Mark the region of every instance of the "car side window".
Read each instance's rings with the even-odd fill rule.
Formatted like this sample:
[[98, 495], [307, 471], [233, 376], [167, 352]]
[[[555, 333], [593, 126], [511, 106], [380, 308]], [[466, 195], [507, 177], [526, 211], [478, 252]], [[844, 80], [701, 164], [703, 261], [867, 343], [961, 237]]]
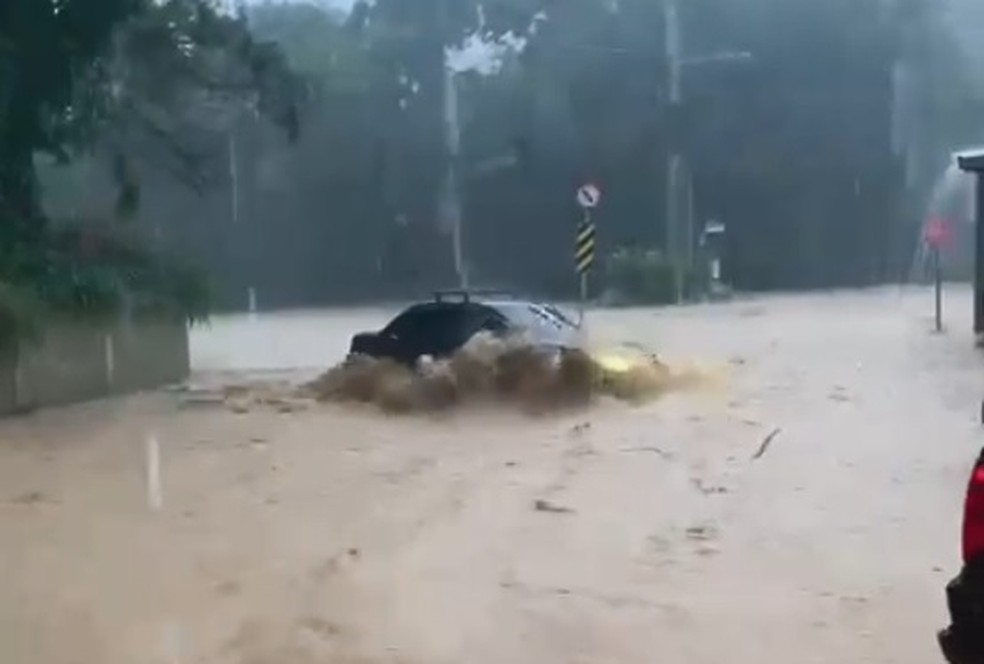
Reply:
[[501, 334], [507, 332], [509, 328], [508, 321], [500, 314], [494, 311], [490, 311], [480, 318], [480, 321], [476, 328], [475, 332], [483, 331], [490, 332], [494, 334]]
[[421, 320], [427, 317], [427, 311], [419, 307], [413, 307], [400, 314], [387, 325], [383, 331], [386, 334], [402, 340], [415, 336], [417, 329], [421, 327]]
[[495, 311], [483, 306], [473, 305], [457, 305], [448, 307], [429, 318], [425, 331], [421, 333], [425, 353], [440, 355], [451, 354], [466, 344], [476, 334], [485, 329], [494, 333], [507, 329], [505, 322]]
[[498, 333], [508, 329], [508, 325], [501, 315], [485, 307], [454, 304], [456, 305], [424, 305], [411, 308], [398, 316], [383, 330], [384, 334], [393, 336], [406, 353], [414, 357], [422, 355], [443, 356], [452, 354], [469, 341], [472, 336], [483, 330]]
[[435, 317], [432, 331], [428, 335], [429, 343], [437, 354], [448, 354], [452, 353], [468, 342], [471, 337], [481, 329], [481, 317], [479, 311], [469, 306], [456, 306], [443, 311], [440, 316]]
[[453, 348], [463, 329], [463, 310], [459, 307], [435, 305], [424, 305], [409, 309], [391, 322], [384, 332], [395, 337], [402, 347], [412, 354], [442, 354]]
[[446, 310], [431, 310], [419, 318], [416, 330], [417, 339], [425, 346], [422, 350], [430, 350], [430, 346], [442, 345], [438, 343], [448, 334], [448, 328], [454, 317]]

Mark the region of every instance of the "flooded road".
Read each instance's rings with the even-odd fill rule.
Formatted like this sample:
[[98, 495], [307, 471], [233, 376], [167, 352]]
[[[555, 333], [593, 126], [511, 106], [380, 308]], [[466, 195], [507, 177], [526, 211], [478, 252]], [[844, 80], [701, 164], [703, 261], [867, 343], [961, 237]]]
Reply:
[[[592, 334], [650, 345], [671, 359], [698, 360], [719, 369], [725, 380], [639, 407], [604, 401], [588, 410], [534, 418], [503, 410], [463, 411], [440, 417], [387, 417], [365, 407], [314, 406], [290, 413], [260, 408], [239, 412], [161, 392], [0, 422], [0, 661], [11, 664], [186, 664], [493, 664], [641, 663], [939, 662], [932, 633], [944, 621], [943, 585], [957, 566], [959, 508], [968, 467], [984, 440], [978, 422], [984, 377], [969, 329], [969, 290], [950, 292], [949, 334], [933, 335], [929, 291], [896, 289], [765, 298], [722, 306], [591, 312]], [[203, 377], [287, 369], [298, 378], [321, 371], [345, 354], [349, 333], [384, 323], [389, 310], [365, 310], [220, 319], [193, 334], [194, 365]], [[144, 454], [149, 436], [160, 442], [163, 509], [148, 509]]]

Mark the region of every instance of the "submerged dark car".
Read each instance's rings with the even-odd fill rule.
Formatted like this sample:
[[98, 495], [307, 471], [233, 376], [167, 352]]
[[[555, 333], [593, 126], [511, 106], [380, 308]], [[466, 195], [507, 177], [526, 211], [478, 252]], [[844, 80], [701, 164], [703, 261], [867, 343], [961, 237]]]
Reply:
[[939, 641], [945, 657], [950, 664], [984, 664], [984, 450], [971, 473], [965, 500], [962, 539], [963, 570], [947, 587], [946, 592], [951, 625], [939, 633]]
[[579, 326], [553, 305], [513, 298], [501, 293], [472, 291], [443, 291], [436, 293], [433, 300], [412, 305], [401, 313], [380, 331], [359, 333], [351, 341], [350, 355], [390, 359], [413, 367], [421, 357], [445, 358], [453, 355], [478, 333], [485, 332], [500, 338], [523, 334], [535, 347], [550, 351], [562, 351], [577, 347], [580, 331]]

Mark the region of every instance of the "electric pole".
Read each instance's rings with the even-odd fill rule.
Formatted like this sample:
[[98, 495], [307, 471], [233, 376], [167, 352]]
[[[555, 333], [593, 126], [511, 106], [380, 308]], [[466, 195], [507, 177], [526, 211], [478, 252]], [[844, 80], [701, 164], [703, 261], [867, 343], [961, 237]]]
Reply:
[[442, 99], [443, 151], [443, 172], [438, 209], [441, 223], [444, 229], [450, 233], [453, 264], [459, 287], [465, 290], [468, 286], [468, 277], [463, 254], [462, 223], [462, 206], [457, 172], [460, 154], [459, 100], [457, 86], [457, 74], [451, 66], [446, 40], [451, 28], [451, 4], [455, 0], [437, 0], [437, 10], [438, 40], [441, 51]]
[[680, 184], [683, 178], [683, 160], [680, 150], [680, 137], [675, 135], [679, 128], [680, 109], [682, 102], [682, 40], [677, 0], [664, 0], [664, 10], [665, 44], [668, 76], [667, 87], [668, 114], [670, 118], [671, 135], [667, 137], [668, 143], [668, 154], [666, 168], [666, 216], [665, 223], [666, 255], [673, 272], [675, 302], [680, 305], [684, 298], [684, 257], [686, 253], [682, 246], [686, 234], [682, 232], [680, 216]]
[[752, 61], [752, 54], [744, 51], [728, 51], [711, 53], [695, 57], [684, 58], [683, 34], [678, 8], [678, 0], [663, 0], [665, 34], [664, 38], [667, 72], [667, 115], [669, 128], [666, 173], [666, 216], [665, 220], [666, 254], [672, 268], [676, 303], [680, 305], [684, 301], [686, 285], [685, 277], [694, 267], [694, 214], [693, 183], [683, 155], [684, 140], [682, 123], [683, 111], [683, 75], [685, 67], [699, 67], [722, 63], [735, 63]]
[[457, 73], [451, 68], [445, 52], [444, 61], [444, 118], [446, 155], [445, 174], [442, 190], [442, 214], [451, 234], [454, 267], [460, 288], [464, 289], [468, 288], [468, 276], [464, 262], [462, 246], [462, 209], [457, 170], [460, 154], [460, 129], [458, 101]]
[[[248, 263], [248, 256], [253, 255], [253, 249], [251, 245], [252, 233], [244, 233], [240, 220], [241, 215], [240, 192], [240, 180], [239, 157], [237, 143], [238, 118], [234, 118], [234, 123], [229, 131], [228, 138], [228, 170], [230, 182], [230, 195], [231, 219], [240, 254], [245, 254], [244, 258]], [[257, 299], [255, 285], [247, 285], [247, 306], [250, 314], [255, 317], [257, 310]], [[249, 266], [245, 273], [255, 271], [255, 266]]]

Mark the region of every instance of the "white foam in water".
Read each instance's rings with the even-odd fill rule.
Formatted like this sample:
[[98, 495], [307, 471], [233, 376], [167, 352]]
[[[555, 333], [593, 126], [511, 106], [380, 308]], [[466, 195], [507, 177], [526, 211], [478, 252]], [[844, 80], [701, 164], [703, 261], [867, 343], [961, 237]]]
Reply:
[[161, 478], [160, 459], [160, 448], [158, 440], [155, 435], [151, 434], [146, 438], [146, 478], [147, 502], [149, 509], [156, 512], [161, 510], [163, 506], [163, 495]]

